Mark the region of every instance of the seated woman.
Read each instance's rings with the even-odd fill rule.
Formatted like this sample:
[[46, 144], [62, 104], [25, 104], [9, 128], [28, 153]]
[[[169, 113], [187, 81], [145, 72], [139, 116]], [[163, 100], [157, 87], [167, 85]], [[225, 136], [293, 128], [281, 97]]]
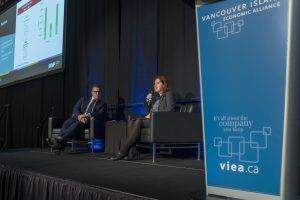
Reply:
[[148, 128], [150, 125], [151, 112], [162, 112], [173, 111], [175, 107], [175, 100], [173, 94], [169, 89], [166, 77], [162, 76], [156, 76], [154, 80], [154, 93], [149, 93], [146, 98], [146, 102], [145, 104], [149, 113], [148, 115], [143, 118], [139, 118], [130, 120], [129, 119], [127, 127], [128, 133], [128, 137], [125, 143], [121, 148], [119, 153], [114, 157], [111, 158], [112, 161], [120, 160], [127, 156], [130, 149], [135, 146], [135, 144], [139, 141], [141, 133], [141, 128]]

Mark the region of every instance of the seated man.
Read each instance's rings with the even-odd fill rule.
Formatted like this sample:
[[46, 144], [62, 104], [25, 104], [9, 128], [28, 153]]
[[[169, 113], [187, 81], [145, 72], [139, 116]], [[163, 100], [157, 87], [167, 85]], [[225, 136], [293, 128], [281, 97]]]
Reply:
[[60, 134], [58, 137], [52, 139], [51, 141], [48, 139], [49, 144], [54, 148], [58, 149], [59, 151], [63, 151], [66, 143], [68, 140], [79, 137], [84, 133], [84, 129], [89, 127], [90, 118], [93, 117], [95, 120], [95, 129], [100, 128], [98, 127], [103, 125], [107, 117], [107, 104], [103, 102], [100, 98], [101, 92], [101, 87], [97, 85], [93, 85], [91, 93], [91, 98], [81, 98], [76, 104], [73, 109], [72, 116], [63, 123]]

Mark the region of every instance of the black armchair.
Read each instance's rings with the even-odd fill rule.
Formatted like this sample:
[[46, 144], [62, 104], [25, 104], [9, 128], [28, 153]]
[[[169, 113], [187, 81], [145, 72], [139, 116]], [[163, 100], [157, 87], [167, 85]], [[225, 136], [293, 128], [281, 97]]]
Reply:
[[193, 104], [185, 104], [180, 106], [179, 112], [154, 112], [152, 115], [149, 128], [143, 128], [141, 131], [141, 137], [140, 142], [137, 146], [152, 148], [152, 161], [155, 163], [156, 149], [169, 149], [170, 152], [171, 149], [198, 148], [198, 161], [200, 158], [200, 145], [203, 141], [202, 132], [202, 118], [200, 113], [193, 113], [195, 108]]
[[[66, 143], [71, 145], [71, 150], [74, 151], [74, 147], [76, 144], [80, 144], [85, 145], [83, 144], [90, 145], [91, 145], [91, 151], [93, 154], [94, 150], [93, 146], [94, 148], [93, 141], [94, 143], [95, 125], [95, 119], [93, 118], [90, 119], [90, 124], [89, 128], [85, 129], [84, 130], [83, 137], [79, 138], [74, 138]], [[60, 133], [60, 129], [64, 121], [63, 119], [52, 117], [51, 116], [48, 120], [48, 138], [50, 138], [57, 137]], [[51, 147], [51, 151], [52, 153], [52, 149]]]

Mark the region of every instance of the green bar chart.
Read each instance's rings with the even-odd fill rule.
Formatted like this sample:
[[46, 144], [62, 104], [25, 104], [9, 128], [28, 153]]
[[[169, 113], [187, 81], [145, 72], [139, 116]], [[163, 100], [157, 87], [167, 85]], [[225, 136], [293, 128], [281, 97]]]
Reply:
[[47, 11], [47, 7], [45, 8], [44, 19], [44, 40], [46, 40], [46, 39], [47, 35], [46, 37], [47, 31], [47, 18], [48, 14]]
[[49, 19], [49, 15], [53, 16], [54, 12], [53, 14], [53, 10], [51, 14], [49, 8], [47, 7], [44, 8], [44, 31], [43, 36], [44, 40], [48, 40], [47, 39], [59, 34], [59, 16], [60, 12], [59, 8], [59, 4], [57, 3], [55, 7], [55, 20], [54, 18], [51, 22]]
[[55, 33], [57, 36], [58, 32], [58, 28], [59, 16], [59, 4], [56, 4], [56, 16], [55, 29]]

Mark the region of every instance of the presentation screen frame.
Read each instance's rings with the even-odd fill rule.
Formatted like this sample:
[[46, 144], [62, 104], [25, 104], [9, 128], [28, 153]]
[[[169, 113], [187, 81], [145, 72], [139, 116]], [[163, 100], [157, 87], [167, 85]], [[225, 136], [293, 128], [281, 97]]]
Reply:
[[[16, 73], [20, 73], [19, 77], [17, 77], [17, 79], [10, 81], [4, 82], [2, 85], [0, 82], [0, 88], [4, 88], [10, 86], [26, 82], [36, 79], [42, 78], [56, 74], [61, 73], [63, 73], [65, 69], [66, 51], [67, 41], [66, 43], [68, 28], [67, 30], [68, 14], [68, 10], [69, 0], [64, 0], [64, 10], [63, 14], [64, 18], [63, 23], [63, 36], [62, 47], [61, 62], [60, 67], [56, 69], [52, 69], [45, 72], [36, 72], [38, 73], [31, 75], [29, 75], [25, 72], [29, 69], [25, 70], [17, 70]], [[14, 7], [16, 7], [19, 2], [22, 0], [18, 0], [2, 10], [0, 10], [0, 16]], [[26, 68], [30, 67], [30, 65], [26, 67]], [[0, 76], [0, 80], [2, 76]]]

